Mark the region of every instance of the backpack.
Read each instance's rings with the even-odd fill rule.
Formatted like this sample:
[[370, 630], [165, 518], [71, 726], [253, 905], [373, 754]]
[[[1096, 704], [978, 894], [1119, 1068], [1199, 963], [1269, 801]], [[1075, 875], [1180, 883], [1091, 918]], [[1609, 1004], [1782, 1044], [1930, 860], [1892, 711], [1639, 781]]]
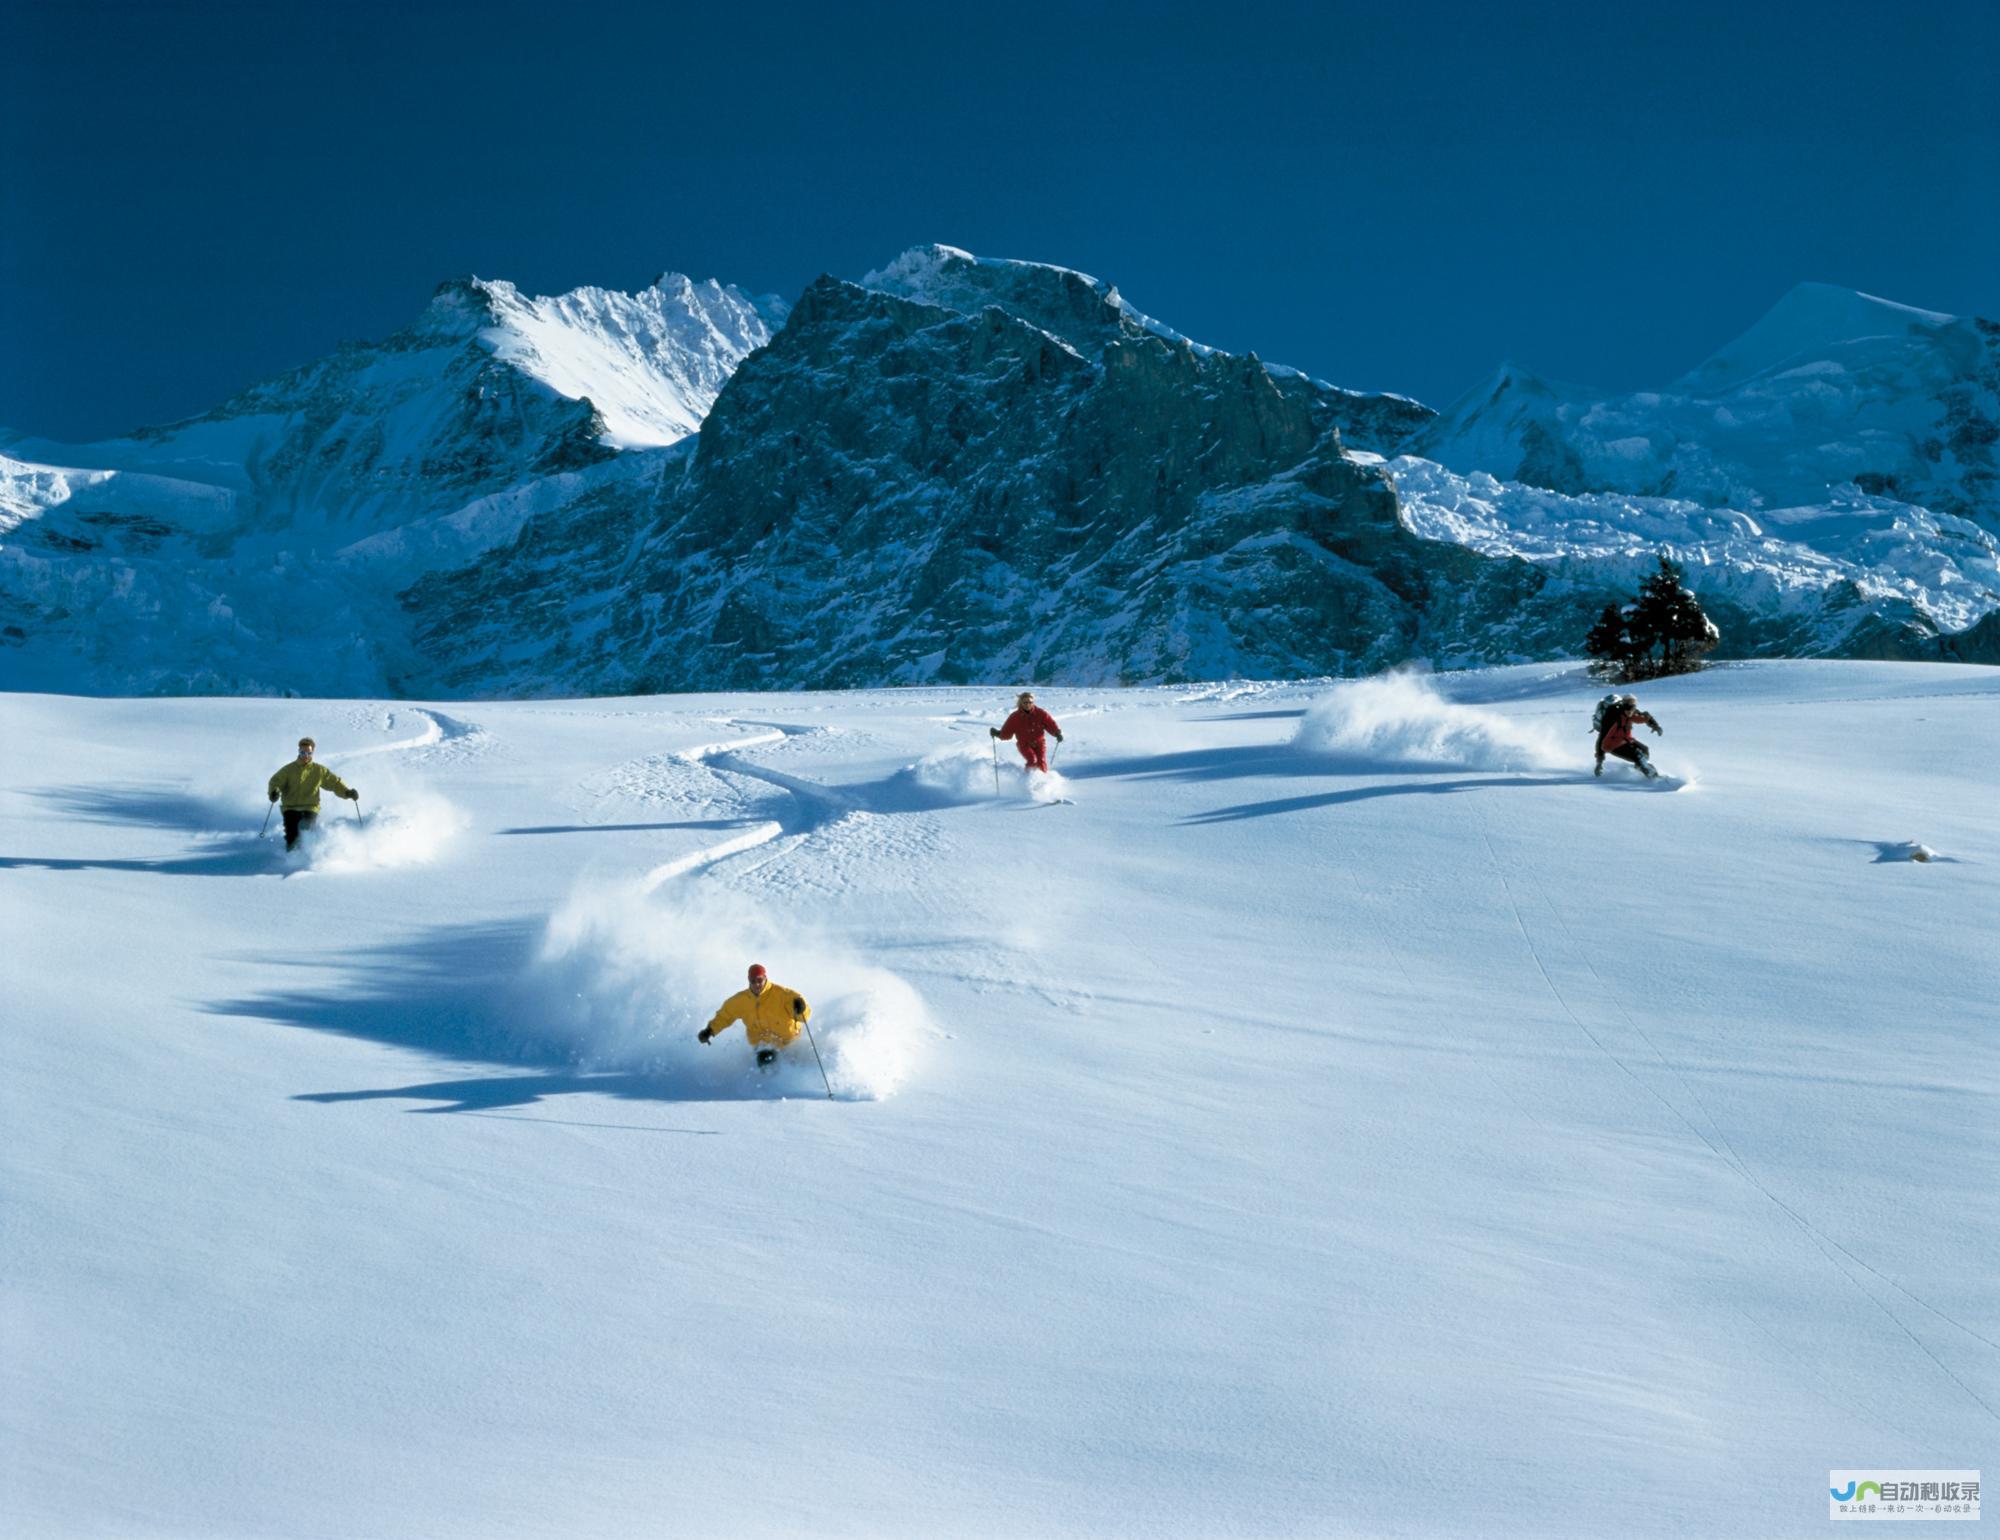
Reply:
[[1617, 692], [1604, 697], [1597, 703], [1592, 719], [1591, 730], [1594, 735], [1601, 735], [1610, 721], [1623, 711], [1622, 698]]

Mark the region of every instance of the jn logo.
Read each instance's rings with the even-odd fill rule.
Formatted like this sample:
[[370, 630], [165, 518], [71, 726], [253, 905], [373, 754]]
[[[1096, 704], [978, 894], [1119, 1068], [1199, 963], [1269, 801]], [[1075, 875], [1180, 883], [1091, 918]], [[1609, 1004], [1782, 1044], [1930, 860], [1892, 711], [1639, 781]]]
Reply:
[[1871, 1491], [1880, 1499], [1881, 1489], [1879, 1483], [1872, 1481], [1857, 1483], [1851, 1479], [1844, 1488], [1830, 1488], [1830, 1493], [1835, 1500], [1843, 1502], [1864, 1500]]

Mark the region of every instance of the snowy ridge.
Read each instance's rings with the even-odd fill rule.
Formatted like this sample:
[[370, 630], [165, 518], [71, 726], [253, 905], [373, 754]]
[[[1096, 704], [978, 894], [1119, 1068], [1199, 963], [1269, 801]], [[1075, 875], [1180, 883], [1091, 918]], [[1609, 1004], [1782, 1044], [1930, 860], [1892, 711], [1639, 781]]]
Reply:
[[637, 295], [588, 287], [550, 298], [525, 296], [510, 283], [470, 278], [447, 282], [411, 326], [378, 343], [349, 345], [328, 358], [249, 388], [203, 416], [92, 445], [63, 445], [22, 437], [5, 446], [15, 458], [47, 464], [146, 472], [238, 490], [246, 528], [399, 527], [414, 509], [440, 513], [473, 492], [493, 491], [554, 470], [580, 468], [622, 448], [663, 447], [693, 434], [741, 358], [767, 343], [788, 309], [775, 297], [752, 299], [736, 288], [668, 273]]
[[718, 393], [745, 355], [766, 344], [789, 308], [774, 295], [753, 300], [737, 288], [668, 272], [636, 295], [586, 286], [552, 298], [525, 298], [510, 283], [481, 283], [491, 300], [491, 323], [480, 331], [480, 340], [494, 355], [571, 399], [589, 399], [604, 422], [604, 442], [620, 448], [662, 447], [696, 432]]
[[1838, 585], [1848, 585], [1864, 599], [1899, 598], [1949, 631], [1963, 631], [2000, 607], [2000, 538], [1968, 520], [1853, 491], [1817, 506], [1746, 513], [1675, 499], [1604, 493], [1565, 495], [1479, 473], [1461, 475], [1427, 460], [1405, 455], [1387, 463], [1403, 515], [1413, 530], [1427, 539], [1450, 541], [1487, 554], [1559, 567], [1568, 581], [1629, 591], [1663, 552], [1684, 565], [1705, 604], [1723, 596], [1760, 615], [1781, 615], [1818, 607]]
[[[959, 248], [935, 244], [913, 247], [860, 280], [863, 287], [970, 315], [995, 306], [1093, 357], [1123, 330], [1157, 337], [1201, 359], [1226, 360], [1236, 356], [1193, 339], [1131, 305], [1114, 286], [1085, 273], [1059, 265], [1013, 259], [982, 258]], [[1430, 408], [1404, 395], [1346, 389], [1287, 366], [1268, 363], [1253, 353], [1247, 359], [1285, 387], [1299, 390], [1333, 422], [1348, 443], [1368, 450], [1386, 449], [1408, 437], [1435, 415]]]
[[1818, 505], [1849, 487], [1977, 522], [2000, 534], [2000, 327], [1985, 319], [1948, 317], [1822, 284], [1802, 284], [1736, 340], [1666, 389], [1606, 397], [1507, 365], [1487, 384], [1463, 397], [1401, 447], [1463, 473], [1482, 472], [1563, 492], [1617, 492], [1750, 510]]
[[1137, 328], [1206, 357], [1222, 351], [1195, 341], [1136, 309], [1112, 285], [1074, 269], [1054, 264], [1013, 259], [983, 258], [950, 245], [930, 244], [909, 248], [890, 263], [863, 276], [861, 285], [953, 310], [976, 312], [988, 304], [1002, 303], [1004, 309], [1029, 308], [1027, 297], [1062, 289], [1084, 289]]
[[377, 691], [418, 673], [398, 595], [425, 572], [471, 563], [555, 508], [639, 496], [684, 461], [683, 449], [741, 358], [766, 343], [787, 310], [781, 301], [669, 273], [635, 296], [589, 287], [549, 299], [524, 296], [511, 284], [469, 279], [445, 283], [410, 328], [250, 388], [204, 416], [95, 445], [64, 446], [17, 438], [0, 461], [0, 658], [8, 687], [187, 692]]
[[1807, 282], [1797, 285], [1749, 329], [1707, 359], [1677, 383], [1691, 390], [1712, 389], [1801, 363], [1823, 360], [1837, 350], [1875, 342], [1894, 350], [1910, 340], [1931, 346], [1958, 318], [1823, 283]]

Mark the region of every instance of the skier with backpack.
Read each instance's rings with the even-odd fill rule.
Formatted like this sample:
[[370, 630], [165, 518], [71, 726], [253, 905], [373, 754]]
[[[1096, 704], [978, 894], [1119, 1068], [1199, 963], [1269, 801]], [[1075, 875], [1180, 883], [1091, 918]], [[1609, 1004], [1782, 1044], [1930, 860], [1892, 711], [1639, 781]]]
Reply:
[[748, 970], [747, 987], [728, 998], [697, 1036], [704, 1046], [735, 1022], [743, 1022], [760, 1071], [775, 1068], [779, 1051], [796, 1041], [812, 1012], [808, 1002], [798, 992], [770, 982], [763, 964], [751, 964]]
[[1054, 718], [1036, 703], [1031, 691], [1022, 691], [1017, 698], [1016, 708], [997, 729], [989, 728], [989, 735], [996, 740], [1014, 740], [1027, 769], [1046, 772], [1050, 769], [1046, 751], [1046, 737], [1052, 735], [1059, 745], [1063, 740], [1063, 734]]
[[1648, 779], [1658, 778], [1661, 773], [1650, 764], [1648, 749], [1634, 737], [1636, 727], [1643, 722], [1656, 735], [1663, 735], [1663, 729], [1652, 715], [1640, 710], [1635, 696], [1612, 694], [1604, 697], [1598, 704], [1593, 717], [1592, 730], [1596, 735], [1594, 775], [1601, 777], [1606, 755], [1620, 758], [1634, 765]]

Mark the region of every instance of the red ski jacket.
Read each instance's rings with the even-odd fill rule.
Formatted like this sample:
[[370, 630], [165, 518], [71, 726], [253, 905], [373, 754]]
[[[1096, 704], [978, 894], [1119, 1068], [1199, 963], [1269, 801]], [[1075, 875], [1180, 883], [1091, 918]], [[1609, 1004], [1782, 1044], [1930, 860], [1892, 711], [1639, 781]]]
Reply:
[[1019, 739], [1023, 744], [1038, 749], [1044, 743], [1046, 734], [1052, 732], [1060, 736], [1061, 730], [1054, 718], [1039, 706], [1018, 708], [1003, 722], [999, 736], [1004, 740]]
[[1636, 724], [1643, 723], [1659, 732], [1659, 724], [1648, 712], [1617, 713], [1607, 722], [1596, 748], [1600, 757], [1633, 741]]

